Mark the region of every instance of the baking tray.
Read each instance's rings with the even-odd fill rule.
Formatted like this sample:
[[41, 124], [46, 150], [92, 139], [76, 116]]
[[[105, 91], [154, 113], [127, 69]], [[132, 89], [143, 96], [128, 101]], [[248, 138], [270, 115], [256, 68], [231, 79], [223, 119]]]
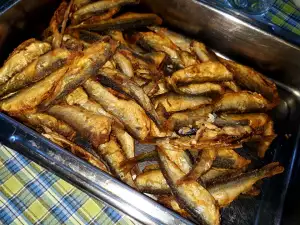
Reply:
[[[300, 49], [220, 10], [214, 8], [204, 3], [190, 0], [144, 0], [145, 4], [165, 19], [166, 25], [203, 41], [216, 51], [228, 57], [251, 66], [264, 73], [276, 81], [281, 99], [279, 106], [272, 112], [272, 116], [275, 121], [275, 128], [278, 135], [263, 161], [257, 159], [249, 149], [244, 148], [240, 152], [255, 160], [257, 165], [267, 163], [271, 161], [279, 161], [285, 168], [285, 173], [263, 181], [261, 196], [253, 198], [240, 198], [228, 207], [222, 210], [222, 224], [281, 224], [283, 212], [294, 200], [285, 201], [288, 194], [294, 197], [289, 199], [297, 199], [298, 192], [291, 192], [298, 185], [294, 181], [297, 175], [297, 170], [299, 166], [298, 143], [300, 136], [300, 115], [298, 111], [300, 107]], [[52, 143], [34, 131], [0, 112], [0, 141], [5, 145], [17, 151], [76, 186], [95, 198], [102, 200], [141, 223], [148, 224], [192, 224], [192, 222], [185, 219], [173, 212], [158, 204], [148, 197], [139, 193], [107, 174], [98, 170], [70, 153]], [[21, 1], [6, 1], [5, 5], [0, 7], [0, 60], [4, 60], [16, 45], [25, 39], [32, 37], [38, 37], [47, 25], [52, 14], [59, 1], [43, 0], [37, 1], [23, 0]]]

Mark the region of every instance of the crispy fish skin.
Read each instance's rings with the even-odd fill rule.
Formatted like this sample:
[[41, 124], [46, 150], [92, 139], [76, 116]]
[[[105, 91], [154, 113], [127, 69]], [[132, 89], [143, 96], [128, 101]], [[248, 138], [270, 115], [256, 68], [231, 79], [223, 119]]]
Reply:
[[124, 92], [133, 98], [145, 111], [154, 122], [159, 125], [161, 124], [157, 114], [152, 103], [149, 98], [145, 93], [142, 88], [139, 87], [136, 83], [132, 81], [125, 75], [121, 73], [116, 70], [114, 70], [107, 68], [103, 68], [99, 71], [100, 81], [100, 82], [115, 89], [120, 90]]
[[96, 23], [100, 21], [111, 19], [115, 14], [119, 12], [120, 8], [121, 7], [113, 7], [115, 8], [111, 8], [99, 15], [92, 16], [82, 22], [82, 24], [91, 24]]
[[90, 43], [83, 41], [85, 40], [80, 40], [70, 35], [66, 34], [62, 36], [62, 47], [63, 47], [71, 51], [81, 51], [89, 47], [90, 47]]
[[42, 135], [44, 136], [55, 143], [64, 148], [69, 150], [75, 155], [84, 160], [88, 162], [92, 165], [100, 169], [101, 170], [106, 172], [109, 173], [108, 169], [107, 169], [105, 164], [100, 160], [87, 151], [82, 148], [81, 147], [66, 139], [62, 136], [53, 132], [49, 133], [46, 133]]
[[166, 121], [164, 126], [169, 130], [174, 131], [172, 130], [177, 130], [183, 127], [191, 125], [194, 126], [196, 121], [206, 121], [208, 117], [209, 113], [213, 112], [213, 106], [211, 105], [204, 105], [198, 109], [185, 111], [172, 114]]
[[162, 22], [161, 18], [154, 14], [137, 13], [129, 12], [114, 18], [92, 24], [81, 24], [70, 26], [71, 29], [85, 29], [100, 32], [100, 31], [104, 31], [112, 29], [122, 29], [120, 30], [142, 27], [155, 24], [161, 24]]
[[191, 46], [191, 48], [193, 51], [198, 57], [201, 62], [214, 61], [218, 61], [217, 56], [212, 52], [206, 48], [206, 47], [203, 43], [196, 41], [192, 41]]
[[55, 86], [62, 78], [67, 72], [69, 67], [67, 65], [51, 74], [44, 79], [36, 83], [29, 87], [25, 88], [21, 90], [17, 93], [12, 96], [5, 99], [0, 102], [0, 107], [1, 111], [5, 111], [12, 115], [22, 115], [23, 113], [36, 112], [36, 107], [45, 99], [49, 97], [53, 90]]
[[152, 163], [154, 164], [149, 164], [145, 166], [142, 172], [145, 172], [153, 170], [159, 170], [160, 168], [158, 164], [156, 163]]
[[166, 93], [166, 94], [158, 96], [153, 99], [153, 101], [155, 108], [159, 105], [157, 104], [162, 104], [165, 108], [167, 112], [174, 112], [183, 111], [189, 109], [196, 109], [204, 105], [212, 103], [212, 99], [208, 97], [200, 96], [181, 95], [173, 93]]
[[2, 85], [6, 82], [16, 74], [20, 72], [33, 61], [38, 57], [46, 53], [51, 50], [51, 46], [49, 43], [35, 40], [36, 39], [30, 39], [22, 43], [13, 51], [0, 69], [0, 85]]
[[265, 111], [269, 109], [270, 105], [268, 101], [262, 96], [260, 94], [246, 91], [241, 91], [239, 92], [233, 92], [225, 93], [215, 104], [215, 110], [213, 111], [220, 112], [231, 112], [236, 113], [240, 112], [241, 113], [257, 111]]
[[55, 105], [49, 108], [48, 113], [65, 122], [71, 126], [76, 130], [84, 137], [86, 137], [92, 144], [94, 148], [98, 148], [99, 145], [104, 143], [108, 141], [111, 130], [111, 126], [112, 120], [109, 118], [104, 116], [98, 115], [88, 111], [76, 106], [62, 105]]
[[135, 35], [136, 40], [137, 38], [137, 43], [146, 49], [149, 50], [161, 51], [166, 53], [176, 65], [179, 68], [183, 68], [184, 66], [180, 56], [180, 51], [178, 47], [174, 44], [173, 44], [169, 38], [162, 36], [159, 35], [153, 32], [140, 32]]
[[180, 57], [182, 62], [185, 67], [191, 66], [196, 64], [199, 63], [199, 62], [196, 57], [192, 54], [188, 52], [184, 51], [181, 51], [180, 53]]
[[124, 152], [127, 158], [131, 158], [135, 156], [135, 143], [133, 138], [122, 128], [118, 126], [112, 126], [112, 133], [116, 138]]
[[169, 83], [173, 86], [176, 86], [184, 84], [195, 83], [214, 82], [229, 81], [233, 80], [233, 75], [219, 62], [212, 62], [208, 61], [203, 63], [193, 65], [177, 71], [173, 73], [171, 77], [168, 79]]
[[98, 103], [90, 99], [89, 98], [87, 94], [82, 87], [79, 87], [77, 88], [65, 97], [65, 100], [67, 104], [72, 105], [76, 105], [81, 107], [96, 114], [102, 115], [110, 118], [117, 122], [117, 123], [121, 125], [121, 122], [115, 117], [104, 110], [102, 106]]
[[71, 67], [71, 70], [69, 70], [56, 86], [50, 96], [41, 104], [40, 108], [44, 109], [50, 106], [48, 105], [54, 104], [61, 100], [64, 96], [68, 94], [75, 88], [79, 86], [85, 82], [88, 78], [97, 74], [99, 70], [113, 54], [118, 46], [117, 42], [111, 40], [108, 42], [101, 42], [90, 45], [90, 47], [85, 50], [83, 55], [78, 62], [73, 61], [74, 67]]
[[213, 166], [217, 168], [234, 169], [238, 169], [243, 168], [252, 162], [249, 160], [241, 156], [233, 150], [231, 149], [218, 149], [217, 152], [215, 160], [212, 165]]
[[181, 94], [198, 95], [208, 95], [206, 96], [215, 95], [220, 95], [224, 93], [224, 89], [221, 85], [213, 83], [207, 82], [206, 83], [194, 84], [190, 84], [176, 88], [174, 91]]
[[64, 122], [55, 118], [55, 117], [45, 113], [32, 113], [30, 114], [24, 114], [20, 116], [18, 116], [18, 120], [19, 119], [30, 126], [36, 128], [41, 128], [46, 127], [55, 132], [63, 136], [69, 140], [71, 140], [75, 137], [76, 133], [74, 129]]
[[272, 102], [276, 105], [279, 101], [279, 97], [277, 89], [275, 83], [273, 82], [263, 75], [257, 72], [251, 68], [228, 60], [222, 59], [220, 59], [223, 64], [227, 67], [227, 69], [233, 73], [234, 77], [238, 84], [252, 91], [259, 93]]
[[236, 172], [236, 170], [232, 169], [218, 168], [212, 167], [212, 168], [201, 176], [201, 180], [207, 187], [207, 183], [208, 184], [215, 181], [217, 179], [222, 177], [226, 177], [231, 174]]
[[232, 91], [237, 92], [241, 91], [241, 88], [233, 81], [224, 81], [226, 82], [222, 82], [222, 86], [224, 86], [226, 88], [230, 89]]
[[0, 96], [17, 91], [18, 90], [42, 79], [56, 70], [63, 66], [71, 54], [68, 50], [62, 49], [56, 49], [41, 56], [36, 59], [23, 70], [15, 75], [9, 80], [4, 84], [0, 86]]
[[203, 224], [211, 225], [215, 225], [220, 224], [220, 215], [219, 210], [215, 203], [214, 199], [209, 192], [196, 181], [190, 181], [179, 184], [176, 183], [186, 174], [180, 170], [172, 160], [174, 159], [168, 157], [165, 149], [160, 148], [158, 151], [160, 165], [164, 176], [174, 195], [180, 206], [189, 212], [195, 219]]
[[171, 195], [159, 195], [157, 199], [158, 202], [168, 208], [169, 208], [178, 213], [182, 216], [185, 217], [189, 217], [190, 215], [183, 209], [179, 206], [178, 202], [177, 202], [175, 197]]
[[203, 149], [198, 155], [197, 160], [192, 170], [186, 175], [182, 178], [181, 178], [179, 182], [181, 182], [191, 180], [197, 181], [200, 177], [210, 169], [213, 164], [214, 161], [217, 156], [216, 150], [214, 149]]
[[164, 36], [168, 38], [178, 47], [183, 51], [185, 51], [191, 53], [191, 46], [190, 46], [192, 41], [191, 39], [173, 31], [169, 30], [169, 29], [157, 26], [151, 26], [147, 28], [162, 36]]
[[98, 150], [98, 152], [103, 158], [108, 165], [112, 173], [127, 184], [134, 188], [137, 186], [135, 184], [130, 173], [124, 173], [121, 167], [121, 163], [127, 159], [123, 151], [114, 139], [114, 138], [111, 137], [109, 141], [103, 144], [99, 145]]
[[149, 170], [151, 171], [144, 172], [140, 174], [137, 176], [135, 181], [139, 191], [142, 192], [156, 194], [168, 194], [170, 193], [170, 189], [163, 175], [160, 170]]
[[207, 189], [212, 195], [216, 200], [221, 207], [223, 207], [229, 204], [240, 195], [243, 191], [247, 190], [251, 187], [258, 181], [264, 178], [269, 177], [282, 173], [285, 169], [281, 166], [279, 166], [279, 163], [275, 162], [262, 167], [264, 168], [259, 169], [249, 172], [227, 179], [222, 182], [218, 183], [214, 183]]
[[119, 119], [124, 125], [129, 132], [136, 138], [140, 140], [144, 140], [148, 136], [150, 129], [150, 120], [144, 111], [138, 104], [131, 100], [120, 99], [111, 94], [111, 93], [98, 82], [90, 79], [84, 83], [84, 87], [89, 96], [99, 103], [105, 110], [113, 115]]
[[84, 20], [96, 15], [99, 15], [103, 13], [108, 10], [112, 9], [113, 8], [120, 7], [127, 4], [138, 4], [139, 2], [139, 0], [116, 0], [112, 1], [108, 0], [102, 0], [104, 1], [99, 1], [88, 4], [87, 4], [76, 11], [74, 12], [73, 17], [73, 22], [77, 24], [78, 23], [82, 22]]
[[134, 75], [134, 73], [132, 65], [129, 59], [122, 54], [118, 52], [116, 52], [116, 53], [113, 57], [113, 58], [116, 63], [120, 68], [123, 73], [129, 77], [133, 77]]

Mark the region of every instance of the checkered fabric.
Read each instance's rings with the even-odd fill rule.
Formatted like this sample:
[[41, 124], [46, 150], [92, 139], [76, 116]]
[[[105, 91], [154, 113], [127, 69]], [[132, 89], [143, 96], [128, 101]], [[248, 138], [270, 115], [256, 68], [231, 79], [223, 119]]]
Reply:
[[99, 224], [104, 225], [108, 224], [129, 225], [133, 224], [127, 217], [122, 215], [115, 210], [101, 202], [90, 197], [70, 184], [59, 178], [53, 174], [40, 167], [40, 166], [24, 157], [18, 153], [0, 144], [0, 224], [54, 224]]
[[[300, 35], [300, 9], [290, 0], [276, 0], [272, 7], [271, 7], [267, 13], [262, 16], [262, 18], [259, 18], [260, 21], [267, 24], [274, 24], [280, 27], [285, 30], [289, 31], [295, 34]], [[226, 5], [227, 0], [216, 0], [216, 1], [220, 6], [227, 7]], [[258, 19], [256, 16], [254, 19]]]

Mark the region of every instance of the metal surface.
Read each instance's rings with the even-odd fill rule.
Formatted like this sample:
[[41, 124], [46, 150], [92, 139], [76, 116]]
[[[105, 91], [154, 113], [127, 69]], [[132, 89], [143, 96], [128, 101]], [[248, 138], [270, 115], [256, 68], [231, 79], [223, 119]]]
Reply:
[[[299, 62], [300, 56], [300, 49], [224, 13], [199, 2], [188, 0], [167, 0], [163, 1], [155, 0], [146, 2], [165, 19], [172, 27], [176, 27], [206, 42], [214, 49], [229, 57], [253, 66], [278, 81], [277, 83], [282, 101], [278, 107], [272, 112], [272, 116], [275, 121], [275, 128], [278, 135], [263, 161], [258, 159], [246, 148], [242, 149], [240, 153], [245, 155], [255, 161], [255, 167], [273, 161], [278, 161], [286, 167], [285, 173], [263, 182], [262, 195], [255, 198], [241, 198], [233, 203], [230, 207], [223, 209], [222, 217], [222, 224], [279, 224], [282, 218], [282, 211], [292, 178], [296, 177], [294, 169], [298, 164], [298, 149], [300, 116], [297, 112], [300, 108], [300, 66]], [[64, 179], [72, 183], [96, 198], [103, 200], [121, 211], [131, 216], [141, 223], [150, 224], [189, 224], [190, 222], [161, 206], [146, 196], [139, 193], [110, 176], [98, 170], [69, 153], [50, 142], [35, 132], [5, 115], [0, 113], [0, 142], [18, 151]], [[15, 46], [26, 38], [37, 37], [46, 26], [58, 1], [47, 0], [37, 1], [22, 0], [24, 1], [12, 1], [15, 6], [6, 8], [0, 17], [0, 40], [1, 60], [5, 59]], [[287, 139], [286, 134], [291, 134]]]

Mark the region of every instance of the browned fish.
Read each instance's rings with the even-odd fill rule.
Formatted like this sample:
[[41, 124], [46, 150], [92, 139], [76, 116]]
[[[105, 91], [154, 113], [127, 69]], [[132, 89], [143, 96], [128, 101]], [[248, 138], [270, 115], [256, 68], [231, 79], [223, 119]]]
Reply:
[[168, 113], [169, 112], [176, 112], [185, 110], [190, 109], [195, 109], [199, 108], [204, 105], [212, 103], [212, 99], [208, 97], [201, 96], [181, 95], [173, 93], [166, 93], [166, 94], [158, 96], [153, 99], [153, 101], [155, 108], [159, 105], [157, 104], [162, 104]]
[[45, 113], [33, 113], [29, 114], [24, 114], [20, 116], [18, 116], [18, 120], [19, 119], [26, 124], [27, 124], [35, 129], [42, 130], [40, 131], [45, 132], [43, 127], [46, 127], [52, 131], [57, 133], [61, 135], [70, 140], [71, 140], [75, 137], [76, 133], [74, 129], [64, 122], [55, 118], [55, 117]]
[[196, 64], [177, 71], [173, 73], [171, 77], [167, 80], [173, 87], [175, 86], [192, 83], [218, 82], [225, 81], [229, 81], [233, 80], [233, 75], [227, 70], [225, 66], [218, 62], [212, 62], [208, 61], [200, 64]]
[[134, 137], [138, 139], [143, 140], [148, 136], [150, 129], [150, 120], [147, 116], [143, 109], [135, 102], [131, 100], [120, 99], [116, 97], [112, 94], [98, 82], [90, 79], [84, 84], [84, 87], [89, 96], [99, 103], [105, 110], [119, 119], [123, 123], [126, 128]]
[[86, 110], [76, 106], [64, 105], [55, 105], [48, 109], [48, 113], [63, 121], [67, 123], [75, 129], [79, 133], [84, 137], [88, 139], [92, 144], [94, 148], [98, 148], [99, 145], [108, 141], [111, 130], [111, 126], [112, 120], [105, 116], [98, 115]]
[[218, 59], [216, 55], [213, 52], [206, 48], [206, 47], [203, 43], [196, 41], [192, 41], [191, 46], [191, 47], [193, 51], [198, 57], [201, 62], [214, 61], [218, 61]]
[[135, 188], [136, 186], [134, 182], [130, 173], [124, 173], [124, 172], [120, 166], [123, 161], [127, 159], [123, 151], [116, 141], [112, 136], [109, 141], [103, 144], [99, 145], [98, 150], [98, 152], [103, 158], [108, 165], [112, 173], [125, 183]]
[[157, 199], [158, 202], [168, 208], [171, 209], [179, 214], [184, 217], [190, 217], [190, 215], [185, 211], [187, 210], [182, 209], [179, 205], [175, 197], [171, 195], [159, 195]]
[[221, 85], [228, 89], [232, 91], [237, 92], [241, 91], [241, 88], [233, 81], [227, 81], [220, 83], [223, 84]]
[[215, 96], [216, 96], [220, 95], [224, 93], [224, 89], [221, 85], [213, 83], [207, 82], [206, 83], [202, 83], [198, 84], [199, 83], [193, 84], [189, 84], [175, 88], [174, 91], [181, 94], [196, 95]]
[[240, 86], [244, 87], [252, 91], [259, 93], [272, 102], [276, 105], [279, 101], [279, 97], [277, 89], [275, 83], [266, 77], [252, 69], [252, 68], [236, 63], [235, 62], [222, 59], [220, 59], [223, 64], [233, 73], [234, 77], [234, 78]]
[[92, 24], [81, 24], [70, 26], [71, 29], [85, 29], [100, 32], [100, 31], [104, 31], [112, 29], [122, 29], [120, 30], [129, 29], [143, 27], [150, 25], [157, 24], [161, 24], [162, 22], [161, 18], [154, 14], [137, 13], [129, 12], [130, 13], [126, 13], [114, 18]]
[[121, 73], [116, 70], [114, 70], [107, 68], [103, 68], [99, 71], [100, 81], [101, 83], [105, 84], [105, 85], [117, 90], [117, 91], [120, 90], [125, 93], [132, 97], [145, 111], [149, 116], [156, 124], [160, 126], [161, 123], [155, 110], [153, 105], [149, 98], [145, 93], [142, 88], [139, 87], [136, 83], [132, 81], [125, 75]]
[[264, 178], [269, 177], [282, 173], [284, 169], [278, 162], [274, 162], [263, 167], [263, 168], [259, 169], [227, 179], [219, 183], [215, 183], [208, 187], [208, 190], [216, 200], [221, 207], [223, 207], [229, 204], [240, 195], [243, 191], [247, 190], [251, 187], [258, 181]]
[[179, 185], [178, 182], [185, 174], [182, 170], [179, 169], [177, 165], [173, 162], [173, 158], [171, 158], [164, 152], [173, 150], [158, 149], [160, 164], [163, 174], [167, 181], [167, 182], [171, 189], [173, 194], [181, 207], [182, 207], [190, 213], [192, 217], [200, 223], [204, 224], [208, 224], [215, 225], [220, 224], [220, 215], [219, 210], [216, 204], [214, 199], [209, 192], [196, 181], [191, 181], [181, 182]]
[[134, 76], [134, 72], [132, 64], [130, 60], [122, 54], [118, 52], [116, 52], [116, 53], [113, 57], [113, 58], [117, 65], [123, 73], [129, 77], [133, 77]]
[[102, 0], [104, 1], [98, 1], [87, 4], [80, 8], [75, 12], [73, 14], [73, 23], [77, 24], [91, 17], [96, 15], [100, 15], [106, 12], [111, 9], [118, 7], [120, 7], [127, 4], [136, 4], [140, 2], [137, 0], [116, 0], [112, 1], [106, 0]]
[[40, 107], [42, 109], [47, 108], [50, 104], [54, 104], [62, 99], [66, 95], [72, 91], [75, 88], [79, 86], [85, 82], [88, 78], [94, 75], [97, 75], [98, 71], [105, 63], [112, 56], [116, 49], [118, 44], [115, 41], [111, 40], [108, 42], [101, 42], [93, 44], [88, 48], [84, 51], [84, 55], [77, 61], [73, 61], [72, 69], [67, 72], [64, 77], [60, 80], [59, 85], [57, 85], [49, 97], [44, 101]]
[[20, 72], [27, 66], [37, 58], [42, 55], [51, 50], [51, 46], [50, 44], [46, 42], [42, 42], [34, 39], [30, 39], [22, 43], [13, 51], [0, 69], [0, 85], [2, 85], [6, 82], [16, 74]]
[[270, 105], [268, 101], [262, 96], [259, 94], [251, 92], [245, 91], [241, 91], [239, 92], [233, 92], [225, 93], [215, 104], [215, 110], [213, 111], [222, 112], [235, 112], [235, 113], [239, 112], [243, 113], [246, 112], [261, 111], [265, 111], [269, 109]]
[[71, 54], [68, 50], [62, 49], [56, 49], [41, 56], [36, 59], [24, 69], [19, 73], [15, 74], [12, 78], [2, 85], [0, 87], [0, 96], [2, 96], [16, 91], [40, 80], [47, 76], [64, 65]]
[[112, 126], [112, 133], [116, 138], [125, 154], [127, 158], [131, 158], [135, 156], [135, 142], [133, 138], [122, 128], [118, 126]]
[[215, 160], [212, 165], [213, 166], [217, 168], [234, 169], [239, 169], [243, 168], [252, 162], [249, 160], [241, 156], [233, 150], [231, 149], [218, 149], [217, 151]]
[[79, 146], [70, 141], [66, 139], [62, 136], [53, 132], [49, 132], [51, 133], [44, 133], [43, 136], [44, 136], [55, 143], [64, 148], [70, 151], [75, 155], [84, 160], [88, 162], [99, 169], [109, 173], [109, 170], [107, 169], [105, 164], [99, 159], [94, 156], [90, 153]]

